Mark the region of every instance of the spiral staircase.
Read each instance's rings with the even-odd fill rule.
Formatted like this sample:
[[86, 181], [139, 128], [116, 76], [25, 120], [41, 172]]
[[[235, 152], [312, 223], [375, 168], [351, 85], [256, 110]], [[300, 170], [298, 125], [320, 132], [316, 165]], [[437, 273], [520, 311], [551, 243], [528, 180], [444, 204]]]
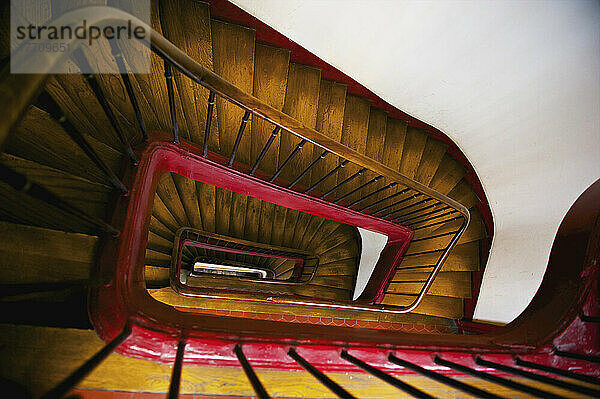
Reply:
[[[222, 297], [183, 296], [172, 287], [172, 270], [177, 261], [188, 267], [198, 258], [268, 270], [280, 281], [298, 280], [298, 286], [285, 289], [204, 277], [203, 285], [244, 291], [244, 295], [281, 294], [322, 300], [351, 302], [361, 258], [361, 238], [355, 226], [246, 194], [243, 189], [230, 190], [174, 172], [163, 173], [157, 180], [150, 211], [144, 265], [144, 284], [150, 296], [162, 303], [193, 314], [237, 314], [246, 323], [294, 315], [296, 323], [320, 325], [338, 320], [357, 327], [370, 321], [374, 332], [386, 328], [457, 333], [457, 321], [465, 318], [465, 303], [474, 293], [472, 274], [484, 267], [486, 243], [491, 239], [480, 210], [488, 210], [467, 176], [467, 166], [455, 158], [455, 148], [440, 136], [372, 106], [367, 98], [348, 93], [346, 85], [322, 78], [320, 68], [292, 62], [289, 50], [258, 42], [253, 29], [210, 17], [210, 4], [184, 0], [152, 2], [152, 28], [205, 68], [302, 125], [468, 208], [471, 221], [456, 243], [451, 241], [464, 222], [439, 204], [386, 182], [375, 174], [298, 137], [273, 130], [273, 125], [193, 82], [177, 70], [169, 72], [160, 56], [152, 54], [152, 74], [128, 76], [138, 104], [134, 107], [121, 75], [50, 75], [3, 144], [0, 160], [5, 178], [0, 184], [0, 227], [2, 299], [2, 377], [23, 384], [34, 396], [46, 391], [101, 347], [87, 318], [88, 291], [109, 284], [94, 272], [106, 246], [97, 221], [111, 222], [125, 191], [133, 190], [127, 172], [149, 144], [176, 133], [189, 148], [208, 149], [212, 161], [249, 170], [259, 178], [299, 191], [339, 204], [361, 204], [361, 210], [405, 221], [414, 234], [379, 299], [363, 309], [326, 308], [318, 309], [240, 300], [224, 302]], [[171, 370], [169, 365], [113, 355], [79, 387], [111, 390], [165, 392]], [[248, 385], [239, 368], [216, 368], [210, 362], [184, 369], [183, 391], [248, 396]], [[314, 256], [318, 264], [299, 269], [287, 258], [261, 257], [259, 252], [234, 253], [195, 247], [184, 247], [179, 258], [176, 238], [184, 227], [232, 243]], [[265, 370], [262, 378], [279, 386], [273, 396], [318, 397], [330, 394], [304, 374]], [[398, 392], [374, 387], [373, 377], [355, 372], [335, 377], [351, 385], [354, 394], [369, 397], [392, 397]], [[408, 313], [383, 314], [369, 311], [369, 306], [407, 307], [418, 297], [434, 270], [434, 278], [415, 309]], [[32, 195], [31, 188], [42, 187], [88, 217], [74, 217], [73, 212]], [[449, 246], [453, 248], [438, 271], [435, 265]], [[438, 395], [444, 390], [434, 384], [425, 388]], [[103, 94], [106, 104], [99, 100], [94, 86]], [[362, 190], [368, 186], [371, 190], [368, 200]], [[6, 368], [18, 356], [21, 363]], [[68, 61], [75, 72], [78, 62]], [[401, 200], [399, 208], [390, 199]], [[135, 377], [127, 369], [139, 370]]]

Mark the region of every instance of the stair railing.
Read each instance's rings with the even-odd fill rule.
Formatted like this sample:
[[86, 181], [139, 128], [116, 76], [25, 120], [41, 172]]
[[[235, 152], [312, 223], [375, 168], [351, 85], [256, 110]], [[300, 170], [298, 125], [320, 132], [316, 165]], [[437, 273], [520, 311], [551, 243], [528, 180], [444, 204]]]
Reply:
[[[312, 194], [318, 198], [382, 220], [417, 230], [433, 227], [457, 220], [463, 221], [443, 250], [428, 277], [410, 305], [397, 307], [396, 311], [405, 312], [413, 311], [422, 301], [448, 256], [469, 224], [470, 216], [468, 209], [456, 201], [342, 144], [311, 128], [240, 89], [198, 63], [161, 35], [137, 18], [121, 10], [109, 7], [90, 6], [74, 10], [59, 17], [57, 23], [86, 19], [90, 25], [102, 26], [114, 22], [131, 21], [133, 27], [142, 27], [146, 32], [150, 32], [151, 42], [141, 41], [164, 60], [165, 75], [173, 133], [173, 142], [178, 145], [179, 141], [173, 81], [173, 68], [210, 91], [203, 147], [203, 154], [207, 157], [211, 122], [216, 95], [238, 106], [245, 111], [227, 165], [232, 167], [250, 115], [273, 124], [273, 131], [248, 174], [255, 175], [261, 161], [272, 145], [275, 136], [284, 132], [295, 136], [301, 140], [267, 181], [290, 189], [294, 187], [305, 195]], [[0, 102], [0, 108], [4, 109], [5, 117], [0, 120], [0, 143], [20, 118], [27, 107], [37, 96], [47, 75], [10, 75], [8, 64], [3, 72]], [[289, 182], [278, 177], [308, 142], [322, 150], [321, 155]], [[86, 75], [87, 81], [123, 146], [124, 151], [134, 164], [138, 161], [119, 128], [114, 115], [93, 75]], [[118, 44], [109, 39], [113, 54], [144, 139], [147, 135], [139, 107], [128, 76]], [[338, 165], [308, 187], [301, 187], [299, 183], [326, 156], [337, 156], [340, 160]], [[80, 64], [87, 62], [75, 42], [67, 46], [70, 52], [56, 53], [43, 53], [41, 63], [51, 70], [52, 66], [67, 59], [70, 54]], [[323, 192], [317, 190], [326, 179], [337, 174], [342, 169], [352, 167], [358, 171]], [[337, 197], [332, 195], [350, 182], [362, 176], [365, 182], [351, 191]], [[31, 55], [27, 50], [27, 46], [22, 45], [11, 55], [19, 62], [25, 62]], [[96, 162], [108, 174], [111, 181], [123, 192], [122, 187], [100, 163]], [[369, 192], [366, 188], [380, 181], [383, 186]]]

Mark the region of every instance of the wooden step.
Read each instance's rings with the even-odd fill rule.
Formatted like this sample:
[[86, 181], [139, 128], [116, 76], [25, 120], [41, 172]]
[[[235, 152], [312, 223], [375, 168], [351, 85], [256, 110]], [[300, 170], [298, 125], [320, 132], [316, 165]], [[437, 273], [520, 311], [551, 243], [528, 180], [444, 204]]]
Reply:
[[247, 196], [240, 194], [236, 193], [232, 193], [232, 201], [230, 217], [229, 224], [229, 236], [240, 238], [244, 238], [244, 232], [247, 209]]
[[433, 189], [445, 195], [449, 193], [460, 181], [466, 173], [464, 166], [447, 153], [443, 157], [439, 166], [429, 185]]
[[415, 175], [415, 180], [416, 180], [425, 185], [429, 185], [431, 182], [436, 172], [440, 166], [442, 159], [446, 152], [448, 145], [432, 137], [428, 137], [418, 168]]
[[216, 212], [214, 204], [216, 203], [216, 187], [211, 185], [195, 181], [198, 205], [201, 214], [202, 226], [202, 230], [213, 233], [216, 232]]
[[349, 258], [351, 259], [339, 260], [327, 263], [320, 263], [317, 267], [319, 275], [326, 276], [351, 276], [356, 275], [358, 267], [357, 258]]
[[107, 207], [111, 196], [112, 188], [105, 185], [75, 176], [69, 174], [60, 170], [41, 165], [34, 162], [10, 155], [6, 154], [1, 154], [0, 158], [3, 164], [9, 167], [15, 171], [24, 175], [31, 181], [40, 185], [52, 192], [62, 199], [75, 206], [92, 216], [103, 219], [107, 213]]
[[149, 230], [148, 235], [147, 249], [150, 249], [167, 254], [171, 254], [173, 247], [173, 241], [168, 240], [157, 234]]
[[[253, 87], [255, 32], [247, 28], [219, 21], [211, 20], [214, 71], [223, 78], [245, 92], [252, 93]], [[217, 95], [216, 107], [219, 132], [220, 153], [227, 157], [231, 155], [237, 133], [244, 115], [244, 110]], [[245, 134], [240, 143], [235, 160], [246, 164], [250, 164], [251, 146], [250, 134]], [[247, 122], [245, 133], [251, 132], [252, 121]]]
[[146, 265], [144, 269], [144, 274], [146, 283], [149, 288], [168, 287], [170, 283], [169, 269], [168, 268]]
[[37, 227], [0, 222], [0, 279], [3, 284], [21, 284], [76, 281], [88, 279], [98, 244], [98, 238], [94, 236], [60, 231]]
[[188, 178], [175, 173], [172, 173], [171, 175], [186, 216], [190, 226], [195, 228], [202, 229], [203, 224], [197, 196], [196, 183], [194, 180]]
[[[342, 130], [341, 143], [352, 149], [364, 154], [366, 151], [370, 112], [370, 104], [368, 100], [354, 95], [347, 95], [344, 113], [344, 121]], [[353, 178], [352, 180], [330, 194], [330, 198], [335, 199], [363, 184], [365, 179], [363, 175]], [[362, 168], [354, 164], [350, 163], [337, 172], [337, 184], [340, 184], [352, 176]], [[359, 194], [355, 193], [348, 197], [348, 201], [354, 201]]]
[[448, 196], [454, 199], [462, 204], [466, 207], [469, 208], [473, 207], [479, 203], [480, 201], [473, 189], [467, 181], [463, 179], [449, 192]]
[[[319, 98], [320, 80], [320, 70], [315, 68], [293, 63], [290, 63], [289, 70], [287, 88], [283, 109], [283, 112], [296, 119], [306, 126], [313, 129], [316, 127], [317, 111]], [[295, 179], [310, 164], [313, 151], [310, 144], [306, 144], [294, 157], [288, 164], [281, 173], [280, 178], [290, 181]], [[279, 167], [285, 161], [301, 140], [292, 134], [282, 131], [280, 140], [279, 157]], [[300, 183], [306, 186], [309, 176], [305, 176]]]
[[[282, 245], [288, 247], [293, 247], [294, 243], [293, 242], [294, 235], [301, 212], [291, 209], [287, 209], [285, 221], [285, 228], [283, 234], [283, 238]], [[301, 220], [304, 221], [304, 219]]]
[[[288, 76], [290, 51], [256, 43], [254, 60], [255, 58], [253, 89], [253, 95], [276, 109], [282, 111], [286, 93]], [[275, 126], [259, 118], [254, 118], [250, 130], [251, 134], [252, 162], [255, 162], [273, 131]], [[279, 157], [279, 146], [281, 131], [275, 138], [260, 164], [260, 169], [268, 174], [275, 173]]]
[[181, 226], [178, 221], [174, 217], [169, 209], [162, 200], [159, 195], [155, 195], [153, 205], [152, 212], [152, 216], [158, 220], [162, 225], [170, 230], [173, 235]]
[[412, 179], [414, 178], [418, 169], [428, 138], [427, 134], [423, 131], [419, 129], [411, 127], [408, 127], [406, 134], [406, 138], [403, 147], [402, 157], [399, 170], [401, 174]]
[[350, 241], [358, 242], [360, 236], [356, 228], [346, 225], [340, 224], [336, 229], [327, 235], [319, 237], [319, 244], [314, 246], [314, 250], [316, 254], [321, 254], [329, 250]]
[[[317, 109], [316, 130], [334, 140], [341, 143], [343, 125], [346, 100], [346, 85], [326, 80], [321, 80], [320, 84], [318, 105]], [[337, 166], [339, 162], [339, 157], [329, 154], [315, 166], [311, 172], [310, 185], [314, 184], [322, 177]], [[319, 184], [318, 191], [325, 192], [336, 184], [336, 178], [333, 176]], [[312, 159], [314, 160], [322, 154], [323, 150], [313, 145]]]
[[[32, 105], [27, 111], [16, 129], [15, 134], [11, 134], [6, 141], [4, 149], [5, 152], [37, 163], [46, 166], [95, 182], [102, 183], [108, 186], [108, 180], [104, 173], [100, 170], [58, 124], [44, 111]], [[121, 153], [84, 132], [80, 132], [85, 139], [105, 163], [115, 173], [119, 171], [122, 158]]]
[[[159, 1], [159, 10], [162, 32], [165, 37], [198, 63], [211, 70], [213, 69], [213, 56], [210, 19], [209, 12], [209, 5], [205, 3], [177, 0], [175, 1]], [[177, 119], [182, 138], [188, 139], [198, 144], [204, 143], [204, 133], [208, 104], [209, 91], [182, 74], [175, 72], [174, 79], [176, 94], [176, 100], [178, 112]], [[218, 148], [218, 128], [216, 122], [211, 127], [209, 143], [210, 148]], [[213, 116], [217, 111], [213, 111]]]
[[[69, 120], [79, 132], [84, 133], [93, 137], [99, 141], [109, 146], [116, 151], [121, 151], [122, 147], [114, 130], [109, 128], [110, 124], [108, 120], [85, 78], [82, 74], [75, 73], [71, 74], [59, 74], [50, 76], [47, 81], [45, 88], [51, 96], [58, 104]], [[74, 63], [68, 61], [74, 70], [78, 70]]]
[[[464, 311], [463, 299], [443, 296], [426, 295], [419, 306], [413, 311], [414, 313], [447, 318], [454, 319], [459, 319], [463, 317]], [[385, 305], [408, 306], [414, 301], [415, 296], [390, 294], [388, 292], [381, 303]]]
[[173, 179], [173, 173], [166, 173], [161, 176], [156, 189], [156, 193], [169, 211], [177, 223], [178, 227], [191, 227], [191, 226], [181, 199], [180, 193]]
[[[445, 248], [453, 237], [455, 232], [459, 229], [463, 221], [461, 217], [461, 219], [441, 225], [441, 228], [435, 230], [422, 233], [421, 232], [428, 229], [417, 230], [417, 231], [408, 249], [407, 253], [421, 252], [441, 249]], [[470, 224], [462, 235], [458, 242], [458, 245], [478, 240], [486, 236], [485, 226], [480, 214], [476, 209], [472, 209]], [[436, 226], [431, 229], [433, 229], [440, 226]]]
[[[407, 123], [398, 119], [392, 118], [387, 119], [385, 142], [383, 150], [383, 163], [392, 169], [400, 172], [407, 131]], [[397, 186], [381, 192], [371, 197], [368, 201], [361, 203], [361, 207], [389, 196], [404, 188]], [[369, 192], [373, 192], [377, 189], [392, 183], [392, 181], [387, 179], [382, 179], [381, 183], [377, 183]]]
[[[470, 298], [472, 293], [471, 280], [471, 272], [441, 272], [436, 277], [427, 294], [432, 295], [453, 297], [460, 298]], [[418, 294], [430, 274], [421, 272], [398, 271], [394, 276], [386, 292], [401, 294]]]
[[15, 191], [13, 188], [4, 183], [0, 183], [0, 220], [8, 221], [20, 224], [25, 224], [57, 230], [96, 235], [100, 234], [99, 228], [77, 218], [72, 215], [42, 201], [35, 199], [24, 193]]
[[154, 266], [167, 267], [167, 268], [171, 266], [171, 255], [167, 254], [147, 248], [145, 256], [145, 264], [147, 265]]
[[[479, 243], [476, 241], [469, 243], [459, 245], [454, 248], [446, 260], [441, 271], [474, 271], [479, 270]], [[422, 267], [421, 271], [430, 271], [439, 258], [441, 251], [435, 251], [437, 252], [427, 253], [409, 256], [405, 256], [402, 261], [400, 267], [402, 269], [408, 267]]]

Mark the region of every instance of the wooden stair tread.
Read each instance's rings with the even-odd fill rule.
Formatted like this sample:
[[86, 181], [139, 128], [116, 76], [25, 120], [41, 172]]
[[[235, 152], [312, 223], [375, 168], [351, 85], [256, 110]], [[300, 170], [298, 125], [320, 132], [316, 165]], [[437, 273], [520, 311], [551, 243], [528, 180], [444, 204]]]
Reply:
[[[44, 111], [32, 105], [17, 126], [15, 134], [10, 135], [5, 143], [4, 151], [24, 159], [30, 160], [42, 165], [63, 171], [69, 174], [108, 185], [107, 177], [100, 170], [58, 124]], [[80, 132], [107, 165], [115, 172], [119, 170], [122, 156], [119, 152], [83, 132]]]
[[[253, 95], [278, 110], [282, 110], [286, 93], [290, 54], [288, 50], [278, 48], [257, 43], [254, 57], [255, 61], [253, 87]], [[252, 122], [251, 131], [252, 161], [256, 160], [273, 131], [274, 125], [256, 117]], [[279, 157], [279, 145], [281, 132], [275, 138], [260, 164], [260, 169], [269, 175], [275, 173]]]
[[75, 218], [70, 214], [15, 190], [4, 183], [0, 183], [0, 220], [57, 230], [62, 230], [70, 232], [96, 235], [100, 233], [96, 228], [88, 223]]
[[[479, 242], [472, 242], [456, 246], [446, 260], [442, 268], [442, 271], [474, 271], [479, 269]], [[407, 267], [424, 266], [433, 266], [439, 258], [441, 251], [435, 252], [403, 257], [401, 268]]]
[[[367, 140], [367, 135], [369, 127], [370, 107], [369, 101], [363, 98], [352, 95], [347, 95], [344, 113], [344, 120], [342, 130], [341, 143], [352, 149], [364, 154], [366, 152]], [[364, 175], [355, 178], [330, 194], [330, 198], [339, 198], [345, 193], [350, 191], [360, 186], [364, 181]], [[340, 184], [358, 172], [362, 167], [350, 163], [337, 172], [337, 184]], [[354, 201], [359, 194], [356, 193], [347, 198], [350, 201]]]
[[415, 179], [425, 185], [429, 185], [441, 163], [443, 157], [446, 152], [448, 146], [444, 143], [431, 137], [428, 137], [420, 162], [415, 175]]
[[[436, 277], [432, 285], [426, 294], [430, 295], [445, 296], [460, 298], [470, 298], [472, 290], [471, 283], [471, 272], [441, 272]], [[418, 294], [430, 273], [414, 272], [408, 272], [396, 272], [386, 292], [392, 293], [409, 294]]]
[[420, 163], [427, 141], [428, 137], [426, 133], [419, 129], [411, 127], [408, 127], [406, 134], [406, 138], [404, 143], [401, 161], [400, 162], [400, 173], [410, 178], [414, 178]]
[[[199, 2], [186, 2], [182, 0], [174, 1], [159, 1], [159, 8], [162, 32], [165, 37], [197, 62], [209, 69], [213, 70], [213, 61], [210, 17], [208, 4]], [[182, 137], [201, 145], [204, 140], [204, 131], [208, 106], [209, 91], [192, 81], [182, 74], [177, 72], [174, 76], [174, 84], [176, 92], [177, 114], [178, 126], [181, 130]], [[218, 142], [218, 130], [216, 124], [211, 126], [210, 144], [213, 149]]]
[[459, 202], [468, 208], [475, 207], [480, 201], [473, 189], [467, 181], [463, 178], [448, 194], [448, 196]]
[[[463, 317], [464, 311], [464, 307], [463, 298], [458, 298], [442, 296], [429, 295], [425, 295], [422, 301], [419, 305], [413, 312], [415, 313], [453, 319], [459, 319]], [[414, 301], [415, 296], [404, 295], [386, 294], [382, 302], [385, 305], [408, 306]]]
[[[0, 222], [0, 280], [4, 284], [11, 284], [57, 282], [88, 279], [98, 244], [98, 238], [94, 236], [60, 231], [37, 227]], [[22, 248], [28, 248], [25, 253]]]
[[445, 195], [447, 195], [460, 181], [466, 173], [465, 167], [447, 153], [443, 156], [438, 168], [429, 184], [431, 188]]
[[189, 226], [196, 228], [202, 228], [203, 224], [197, 198], [196, 185], [195, 181], [175, 173], [172, 173], [171, 176], [179, 195], [179, 197], [189, 224]]
[[161, 176], [156, 189], [156, 193], [170, 212], [177, 223], [178, 227], [184, 227], [191, 226], [181, 199], [180, 191], [177, 187], [173, 178], [174, 173], [166, 173]]
[[[253, 30], [233, 24], [212, 20], [211, 24], [214, 72], [247, 93], [252, 93], [253, 85], [255, 34]], [[220, 153], [228, 158], [231, 154], [237, 133], [245, 112], [237, 106], [218, 96], [216, 103], [219, 134]], [[250, 143], [249, 134], [244, 134], [237, 151], [236, 160], [248, 164], [250, 160]], [[252, 121], [248, 121], [245, 133], [251, 131]]]
[[[346, 95], [347, 89], [346, 85], [326, 80], [321, 80], [320, 84], [316, 123], [315, 129], [334, 140], [341, 141], [346, 99]], [[329, 154], [315, 166], [311, 172], [310, 185], [316, 183], [319, 179], [337, 166], [339, 162], [339, 157]], [[330, 177], [319, 185], [318, 189], [322, 192], [326, 192], [336, 184], [336, 177]], [[324, 151], [320, 148], [313, 146], [312, 153], [312, 160], [317, 159]]]
[[[288, 76], [287, 89], [283, 108], [283, 112], [296, 119], [309, 128], [315, 128], [316, 124], [320, 85], [321, 80], [320, 70], [318, 69], [294, 63], [290, 63]], [[280, 178], [291, 181], [297, 177], [311, 163], [312, 150], [310, 144], [306, 144], [294, 157], [282, 171]], [[280, 138], [279, 159], [278, 166], [281, 166], [301, 140], [292, 134], [286, 133], [282, 133]], [[305, 185], [309, 177], [305, 176], [299, 183]]]
[[[458, 230], [464, 220], [460, 219], [453, 222], [444, 224], [440, 229], [428, 232], [428, 235], [418, 235], [423, 239], [413, 237], [413, 240], [409, 246], [408, 251], [410, 253], [442, 249], [446, 247], [454, 236], [454, 232]], [[481, 239], [486, 236], [485, 226], [480, 214], [476, 209], [471, 209], [471, 219], [469, 225], [457, 243], [458, 245], [463, 244]], [[416, 231], [420, 232], [421, 230]]]
[[3, 153], [0, 157], [3, 164], [24, 175], [31, 181], [47, 189], [69, 203], [89, 214], [96, 217], [103, 218], [107, 212], [106, 208], [110, 200], [111, 188], [104, 185], [81, 178], [53, 168], [38, 164], [34, 162]]

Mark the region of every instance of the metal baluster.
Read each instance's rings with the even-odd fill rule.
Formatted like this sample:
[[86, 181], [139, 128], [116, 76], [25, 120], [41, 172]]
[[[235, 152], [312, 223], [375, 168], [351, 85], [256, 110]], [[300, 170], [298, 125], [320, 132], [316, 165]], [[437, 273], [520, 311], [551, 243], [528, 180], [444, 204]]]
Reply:
[[42, 396], [41, 399], [57, 399], [62, 397], [78, 383], [82, 380], [92, 371], [109, 355], [131, 334], [131, 326], [126, 324], [121, 333], [106, 345], [91, 358], [55, 387]]
[[[396, 210], [392, 211], [389, 212], [383, 215], [380, 216], [382, 217], [388, 217], [394, 214], [411, 208], [433, 200], [433, 198], [427, 198], [423, 200], [422, 200]], [[401, 217], [409, 215], [432, 207], [436, 205], [435, 204], [427, 207], [415, 210], [400, 216]], [[377, 214], [381, 212], [381, 210], [378, 211], [374, 213], [373, 214], [373, 215]]]
[[186, 343], [186, 338], [181, 338], [178, 343], [177, 349], [176, 356], [172, 370], [171, 378], [169, 387], [169, 391], [167, 397], [169, 399], [177, 399], [179, 396], [181, 377], [182, 367], [185, 349]]
[[299, 364], [319, 381], [335, 394], [341, 398], [348, 399], [352, 399], [356, 398], [339, 385], [328, 377], [299, 355], [294, 348], [290, 348], [287, 354], [291, 357]]
[[462, 216], [458, 216], [450, 219], [445, 220], [436, 222], [431, 224], [421, 226], [413, 228], [414, 231], [421, 229], [435, 226], [441, 224], [457, 220], [458, 220], [464, 217]]
[[[422, 193], [416, 193], [397, 202], [392, 203], [372, 213], [373, 216], [383, 212], [384, 211], [408, 201], [419, 197], [423, 195]], [[384, 217], [395, 212], [397, 212], [395, 211], [391, 211], [393, 212], [380, 216]], [[402, 208], [398, 210], [397, 211], [399, 211], [403, 210], [406, 208], [410, 207], [409, 205], [408, 207]], [[392, 196], [388, 197], [391, 198]], [[396, 196], [398, 195], [397, 193]]]
[[[374, 207], [375, 206], [392, 198], [396, 197], [405, 193], [412, 189], [406, 188], [396, 193], [377, 201], [371, 204], [360, 209], [358, 211], [363, 212]], [[395, 203], [383, 208], [385, 209], [389, 208], [389, 207], [397, 205], [399, 203]], [[404, 200], [407, 200], [414, 197], [415, 196], [413, 196], [408, 198]], [[418, 193], [414, 195], [417, 196], [422, 194]]]
[[376, 182], [380, 180], [380, 179], [384, 177], [380, 175], [367, 182], [344, 195], [333, 202], [334, 203], [336, 204], [340, 202], [344, 199], [358, 191], [362, 190], [363, 189], [369, 185]]
[[229, 161], [227, 165], [229, 167], [231, 167], [233, 163], [240, 143], [246, 126], [251, 114], [250, 110], [246, 110], [239, 128], [238, 133], [235, 140], [231, 155]]
[[176, 113], [174, 93], [173, 82], [173, 77], [171, 67], [168, 61], [165, 58], [164, 63], [164, 75], [166, 80], [166, 84], [168, 93], [168, 98], [171, 118], [173, 129], [174, 143], [179, 145], [178, 125], [177, 127]]
[[266, 153], [270, 147], [277, 136], [281, 129], [281, 127], [280, 126], [276, 126], [272, 132], [271, 135], [267, 141], [255, 163], [250, 173], [250, 175], [254, 175], [260, 163], [266, 154]]
[[316, 159], [298, 176], [287, 188], [291, 188], [301, 180], [318, 162], [324, 158], [330, 152], [326, 150]]
[[204, 158], [207, 156], [209, 139], [210, 132], [210, 128], [212, 120], [213, 110], [215, 102], [216, 92], [211, 91], [209, 95], [208, 104], [207, 117], [206, 121], [204, 138], [203, 153]]
[[438, 238], [450, 235], [453, 235], [457, 233], [459, 231], [457, 230], [453, 230], [455, 231], [450, 231], [445, 233], [441, 233], [436, 235], [427, 236], [422, 238], [416, 239], [411, 240], [412, 243], [431, 239]]
[[581, 354], [555, 349], [553, 353], [557, 356], [562, 357], [579, 360], [581, 360], [593, 363], [600, 363], [600, 356], [587, 355]]
[[491, 367], [497, 370], [527, 378], [547, 384], [552, 385], [575, 392], [576, 392], [595, 397], [600, 397], [600, 390], [589, 388], [553, 378], [523, 370], [513, 367], [494, 362], [488, 361], [478, 357], [475, 360], [476, 364], [487, 367]]
[[[84, 75], [94, 94], [101, 106], [109, 122], [116, 133], [122, 145], [125, 152], [131, 160], [133, 164], [137, 164], [137, 160], [131, 147], [117, 123], [117, 120], [98, 82], [93, 74], [86, 74]], [[82, 70], [91, 70], [89, 63], [82, 50], [79, 48], [73, 52], [73, 57]]]
[[292, 159], [302, 148], [306, 143], [307, 141], [303, 139], [301, 141], [290, 154], [287, 158], [272, 177], [269, 180], [269, 182], [273, 182], [281, 173], [282, 171]]
[[371, 197], [372, 196], [377, 194], [390, 188], [394, 187], [399, 184], [395, 182], [393, 182], [389, 184], [379, 189], [378, 189], [371, 193], [355, 201], [348, 205], [349, 208]]
[[365, 168], [360, 169], [360, 170], [349, 177], [323, 194], [318, 198], [322, 199], [324, 198], [328, 195], [342, 186], [346, 184], [362, 174], [368, 169]]
[[[450, 215], [459, 211], [453, 209], [453, 210], [450, 211], [440, 215], [430, 218], [426, 220], [414, 222], [412, 223], [408, 223], [407, 226], [413, 226], [419, 223], [421, 223], [426, 222], [430, 220], [434, 220], [438, 218]], [[445, 220], [448, 221], [450, 220]]]
[[38, 99], [42, 101], [46, 105], [45, 109], [50, 115], [54, 119], [59, 123], [72, 140], [75, 142], [88, 157], [108, 178], [112, 185], [120, 191], [124, 195], [128, 194], [128, 190], [116, 175], [97, 153], [85, 138], [68, 119], [60, 107], [48, 93], [44, 91], [40, 95]]
[[116, 236], [119, 235], [119, 231], [99, 218], [90, 215], [76, 207], [70, 204], [38, 184], [31, 181], [25, 176], [1, 164], [0, 165], [0, 179], [18, 191], [22, 192], [34, 198], [54, 206], [65, 212], [73, 215], [95, 226], [102, 231]]
[[345, 349], [341, 351], [341, 358], [342, 358], [380, 379], [414, 397], [421, 398], [432, 398], [434, 397], [390, 375], [374, 367], [351, 355]]
[[544, 398], [556, 399], [561, 398], [561, 396], [516, 382], [511, 380], [473, 369], [469, 367], [446, 360], [437, 356], [433, 359], [435, 363], [443, 366], [448, 367], [466, 374], [510, 388], [519, 391], [532, 395]]
[[595, 377], [570, 371], [557, 368], [541, 364], [530, 362], [517, 357], [514, 360], [516, 365], [527, 368], [534, 369], [551, 373], [574, 379], [584, 382], [600, 385], [600, 379]]
[[473, 395], [478, 397], [494, 399], [501, 398], [498, 396], [473, 386], [467, 384], [457, 380], [424, 368], [399, 358], [390, 353], [388, 359], [390, 362], [411, 370], [424, 376], [451, 387]]
[[312, 191], [319, 185], [328, 178], [334, 174], [340, 169], [346, 166], [349, 162], [350, 161], [345, 160], [325, 175], [319, 179], [319, 180], [306, 190], [305, 189], [304, 193], [307, 194]]
[[130, 80], [120, 47], [115, 39], [109, 39], [108, 41], [118, 69], [129, 99], [137, 119], [142, 136], [143, 141], [147, 141], [148, 137], [144, 121]]
[[258, 399], [269, 399], [270, 396], [265, 389], [263, 385], [255, 373], [245, 356], [240, 345], [236, 343], [234, 351], [248, 379], [257, 395]]
[[[403, 223], [405, 223], [417, 219], [429, 216], [439, 212], [444, 211], [448, 209], [452, 209], [448, 206], [444, 206], [444, 207], [436, 209], [432, 211], [419, 215], [417, 215], [407, 219], [403, 219], [405, 215], [399, 216], [398, 218], [392, 219], [395, 221], [399, 221]], [[431, 218], [426, 218], [422, 220], [412, 222], [412, 223], [416, 223], [425, 222], [436, 218], [439, 216], [435, 216]], [[425, 210], [425, 208], [424, 208], [419, 211]], [[440, 204], [436, 204], [435, 206], [439, 205]]]

